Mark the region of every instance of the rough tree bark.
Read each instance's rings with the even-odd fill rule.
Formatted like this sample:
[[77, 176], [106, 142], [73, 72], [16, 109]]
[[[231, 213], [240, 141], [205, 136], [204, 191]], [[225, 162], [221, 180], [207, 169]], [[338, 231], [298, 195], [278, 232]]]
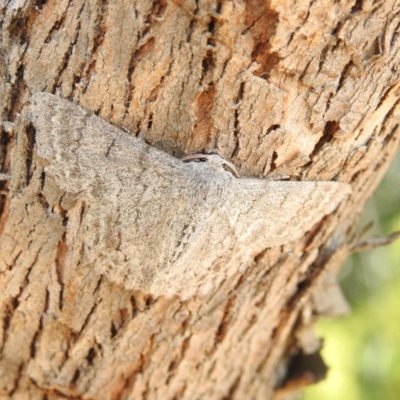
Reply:
[[[219, 0], [53, 1], [20, 1], [0, 2], [1, 39], [0, 80], [0, 106], [2, 119], [1, 158], [3, 172], [11, 175], [11, 180], [2, 182], [0, 262], [1, 332], [0, 393], [2, 398], [169, 399], [267, 399], [293, 385], [289, 365], [292, 359], [317, 352], [319, 343], [312, 335], [312, 325], [320, 313], [341, 311], [345, 305], [321, 293], [338, 293], [334, 286], [326, 286], [347, 255], [353, 226], [365, 202], [381, 178], [399, 146], [400, 135], [398, 125], [400, 91], [399, 74], [399, 1], [343, 1]], [[55, 187], [43, 186], [43, 170], [35, 151], [35, 135], [21, 113], [33, 92], [48, 91], [73, 100], [117, 126], [141, 135], [151, 145], [176, 156], [215, 149], [236, 165], [243, 177], [287, 176], [302, 180], [336, 180], [351, 183], [353, 195], [331, 215], [326, 217], [300, 241], [260, 253], [242, 276], [232, 276], [212, 296], [187, 300], [152, 298], [144, 293], [126, 291], [79, 264], [79, 254], [71, 252], [79, 225], [79, 206]], [[296, 377], [309, 382], [318, 378], [311, 372]]]

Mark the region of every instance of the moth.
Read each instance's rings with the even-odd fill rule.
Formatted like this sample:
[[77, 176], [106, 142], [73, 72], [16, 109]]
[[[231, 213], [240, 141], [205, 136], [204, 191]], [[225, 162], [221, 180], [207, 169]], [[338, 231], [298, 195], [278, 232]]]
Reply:
[[69, 101], [48, 93], [36, 93], [32, 97], [29, 113], [31, 121], [36, 131], [36, 148], [38, 156], [46, 161], [45, 174], [53, 177], [59, 188], [84, 200], [85, 205], [82, 221], [83, 262], [90, 265], [113, 282], [122, 285], [127, 289], [141, 290], [156, 296], [179, 296], [184, 299], [197, 295], [209, 293], [230, 276], [248, 266], [252, 259], [267, 248], [281, 245], [298, 239], [326, 215], [332, 212], [350, 193], [350, 186], [344, 183], [324, 181], [272, 181], [264, 179], [240, 178], [234, 166], [217, 154], [189, 156], [180, 160], [161, 151], [126, 133]]

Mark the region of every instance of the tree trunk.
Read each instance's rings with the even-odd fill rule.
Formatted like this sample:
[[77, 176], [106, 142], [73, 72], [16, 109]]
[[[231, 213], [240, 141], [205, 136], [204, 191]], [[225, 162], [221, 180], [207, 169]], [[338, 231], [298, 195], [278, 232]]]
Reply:
[[[148, 0], [99, 2], [62, 0], [35, 3], [31, 1], [0, 3], [1, 26], [0, 105], [2, 120], [1, 159], [3, 170], [12, 179], [2, 182], [0, 255], [1, 336], [0, 391], [1, 398], [170, 399], [266, 399], [285, 394], [285, 390], [317, 380], [319, 370], [311, 371], [306, 360], [318, 359], [319, 341], [313, 337], [312, 326], [319, 314], [342, 312], [346, 307], [332, 278], [347, 255], [353, 227], [365, 202], [379, 182], [399, 146], [398, 120], [400, 92], [399, 70], [399, 2], [345, 1], [322, 0], [289, 2], [258, 0], [240, 1]], [[24, 113], [33, 93], [45, 91], [72, 100], [116, 126], [144, 138], [146, 142], [175, 157], [217, 149], [224, 158], [234, 163], [242, 176], [260, 178], [289, 176], [298, 180], [350, 182], [353, 195], [299, 240], [263, 251], [239, 274], [233, 274], [212, 294], [183, 300], [178, 296], [171, 298], [121, 288], [94, 270], [82, 266], [77, 241], [81, 211], [79, 200], [43, 183], [43, 166], [36, 152], [35, 135]]]

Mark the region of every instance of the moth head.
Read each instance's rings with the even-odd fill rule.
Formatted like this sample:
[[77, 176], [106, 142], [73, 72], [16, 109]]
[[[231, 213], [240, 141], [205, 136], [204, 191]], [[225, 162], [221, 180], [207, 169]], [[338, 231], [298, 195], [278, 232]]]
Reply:
[[229, 172], [237, 178], [241, 177], [240, 176], [235, 166], [230, 162], [221, 157], [219, 154], [194, 154], [186, 156], [181, 159], [184, 162], [206, 162], [211, 164], [217, 167], [219, 167]]

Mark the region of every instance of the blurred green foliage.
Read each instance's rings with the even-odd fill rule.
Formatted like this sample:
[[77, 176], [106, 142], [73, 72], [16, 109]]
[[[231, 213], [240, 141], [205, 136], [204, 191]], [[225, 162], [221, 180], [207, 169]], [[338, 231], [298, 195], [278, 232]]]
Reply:
[[[400, 400], [400, 239], [398, 241], [386, 247], [354, 254], [342, 269], [339, 279], [345, 295], [352, 307], [352, 312], [349, 316], [335, 320], [321, 320], [317, 326], [317, 334], [325, 339], [322, 353], [329, 370], [327, 379], [306, 389], [302, 395], [302, 400]], [[385, 235], [400, 230], [400, 154], [398, 154], [374, 196], [369, 202], [363, 214], [360, 227], [374, 221], [373, 235]]]

